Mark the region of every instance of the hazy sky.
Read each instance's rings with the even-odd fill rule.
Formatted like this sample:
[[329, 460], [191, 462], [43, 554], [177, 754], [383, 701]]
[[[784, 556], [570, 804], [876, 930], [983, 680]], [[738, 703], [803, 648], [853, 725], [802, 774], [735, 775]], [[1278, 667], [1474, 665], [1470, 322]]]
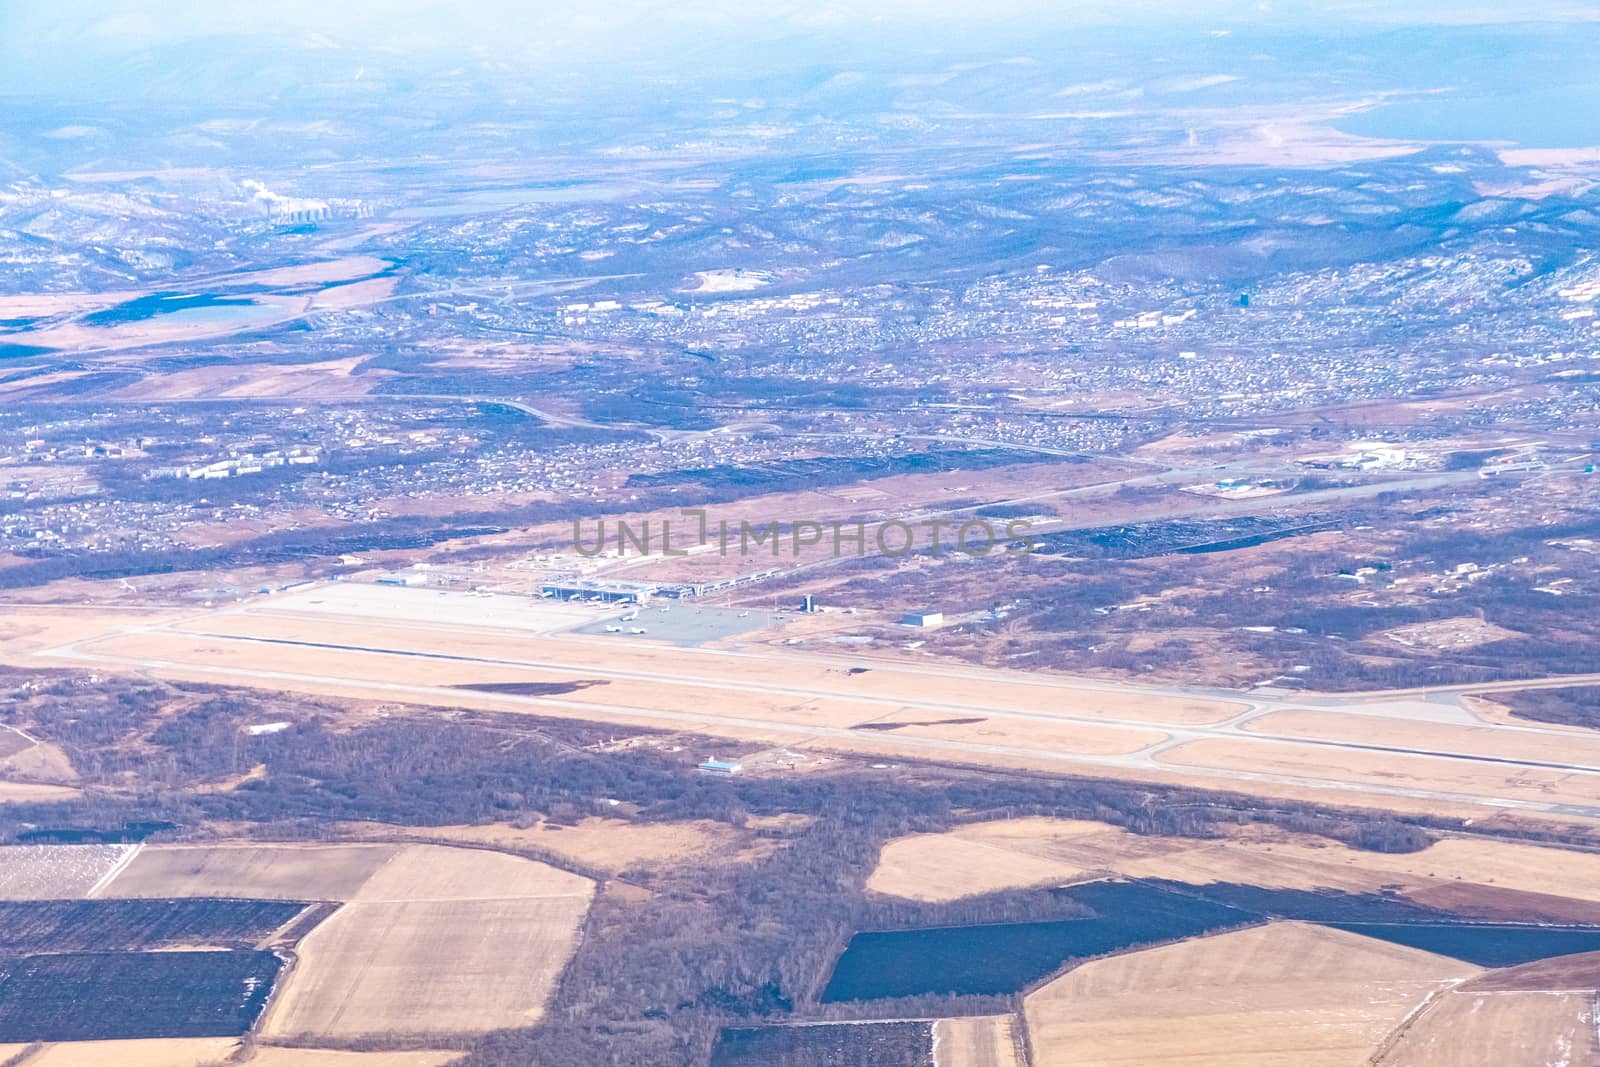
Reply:
[[1156, 25], [1173, 22], [1256, 22], [1290, 28], [1307, 28], [1328, 20], [1394, 23], [1491, 22], [1552, 19], [1600, 18], [1600, 4], [1565, 0], [1506, 0], [1484, 4], [1466, 0], [1189, 0], [1180, 3], [1155, 0], [875, 0], [763, 3], [758, 0], [401, 0], [277, 0], [261, 4], [205, 0], [0, 0], [0, 39], [14, 47], [30, 41], [35, 47], [127, 50], [214, 34], [267, 32], [361, 40], [380, 47], [502, 49], [549, 39], [601, 42], [641, 32], [739, 33], [828, 28], [960, 25], [1038, 20], [1053, 23]]
[[[197, 100], [269, 94], [272, 87], [316, 80], [318, 71], [404, 76], [408, 68], [446, 74], [471, 64], [534, 77], [544, 72], [606, 84], [608, 72], [696, 73], [738, 62], [758, 71], [901, 56], [1023, 55], [1069, 57], [1074, 27], [1126, 27], [1129, 31], [1170, 30], [1177, 34], [1259, 30], [1296, 33], [1426, 24], [1600, 19], [1598, 0], [1087, 0], [612, 0], [269, 0], [0, 0], [0, 94], [41, 99], [92, 96], [133, 99], [150, 93], [182, 94], [190, 83]], [[198, 42], [231, 36], [228, 49]], [[1131, 35], [1128, 44], [1136, 56], [1141, 39]]]

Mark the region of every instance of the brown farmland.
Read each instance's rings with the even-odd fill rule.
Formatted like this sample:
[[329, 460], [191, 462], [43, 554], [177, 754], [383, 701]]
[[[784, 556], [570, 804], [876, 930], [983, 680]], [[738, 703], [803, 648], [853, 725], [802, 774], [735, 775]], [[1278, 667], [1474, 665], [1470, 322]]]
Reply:
[[1360, 1067], [1423, 1000], [1478, 971], [1454, 960], [1337, 931], [1294, 923], [1273, 924], [1086, 963], [1028, 996], [1025, 1003], [1036, 1067], [1105, 1067], [1109, 1065], [1180, 1064], [1186, 1067]]

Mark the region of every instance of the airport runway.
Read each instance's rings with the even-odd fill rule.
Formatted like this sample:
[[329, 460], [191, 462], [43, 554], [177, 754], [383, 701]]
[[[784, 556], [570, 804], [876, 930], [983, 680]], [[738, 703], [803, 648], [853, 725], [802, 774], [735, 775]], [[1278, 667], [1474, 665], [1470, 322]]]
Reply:
[[[140, 625], [111, 617], [104, 629], [29, 655], [39, 665], [72, 665], [302, 692], [640, 724], [675, 730], [862, 754], [1232, 788], [1268, 796], [1322, 794], [1330, 801], [1404, 799], [1411, 805], [1528, 811], [1600, 819], [1600, 734], [1529, 723], [1484, 721], [1456, 698], [1498, 687], [1481, 685], [1371, 694], [1271, 694], [1122, 683], [778, 648], [740, 649], [678, 648], [640, 640], [307, 611], [277, 598]], [[576, 694], [537, 696], [462, 689], [477, 678], [581, 681]], [[1574, 677], [1513, 686], [1585, 682]]]

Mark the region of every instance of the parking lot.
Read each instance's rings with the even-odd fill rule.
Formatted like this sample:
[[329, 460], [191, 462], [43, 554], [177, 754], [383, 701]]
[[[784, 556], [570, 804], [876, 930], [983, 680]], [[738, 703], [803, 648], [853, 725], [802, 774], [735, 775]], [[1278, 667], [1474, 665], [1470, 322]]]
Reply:
[[[698, 646], [781, 624], [788, 617], [788, 613], [754, 609], [731, 609], [697, 605], [691, 602], [674, 602], [621, 608], [599, 621], [577, 628], [575, 632], [627, 639], [660, 641], [686, 647]], [[640, 628], [645, 633], [633, 633]]]

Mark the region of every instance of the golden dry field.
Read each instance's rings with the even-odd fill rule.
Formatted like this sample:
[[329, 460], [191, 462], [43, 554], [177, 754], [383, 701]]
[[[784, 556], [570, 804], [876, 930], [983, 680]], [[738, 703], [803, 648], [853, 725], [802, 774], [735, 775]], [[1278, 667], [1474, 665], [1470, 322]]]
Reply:
[[355, 1052], [259, 1046], [247, 1060], [242, 1058], [232, 1062], [251, 1067], [442, 1067], [461, 1057], [459, 1052], [436, 1050], [370, 1052]]
[[[869, 891], [920, 901], [939, 902], [1006, 889], [1067, 882], [1083, 878], [1101, 865], [1068, 859], [1059, 846], [1079, 837], [1113, 841], [1128, 834], [1103, 824], [1084, 821], [1029, 818], [1010, 823], [980, 823], [939, 834], [915, 835], [888, 842], [866, 886]], [[1079, 853], [1085, 860], [1091, 853]]]
[[166, 1039], [95, 1041], [51, 1044], [24, 1061], [25, 1067], [208, 1067], [225, 1062], [240, 1045], [236, 1038], [174, 1038]]
[[1035, 1067], [1102, 1067], [1158, 1064], [1188, 1067], [1363, 1067], [1395, 1028], [1428, 997], [1478, 972], [1472, 965], [1343, 932], [1299, 923], [1281, 922], [1085, 963], [1029, 995], [1025, 1002]]
[[1218, 840], [1144, 836], [1092, 821], [1027, 818], [967, 825], [945, 833], [904, 837], [886, 844], [867, 889], [908, 899], [936, 902], [1001, 890], [1115, 875], [1203, 884], [1229, 882], [1288, 889], [1334, 889], [1355, 893], [1375, 893], [1386, 887], [1401, 887], [1414, 896], [1465, 886], [1480, 886], [1600, 904], [1600, 854], [1463, 836], [1446, 837], [1415, 853], [1381, 853], [1356, 849], [1322, 838], [1257, 827]]
[[1020, 1020], [1010, 1015], [942, 1019], [934, 1024], [935, 1067], [1025, 1067]]
[[742, 847], [752, 858], [767, 852], [774, 843], [757, 841], [744, 844], [728, 825], [707, 820], [646, 824], [590, 816], [572, 825], [542, 822], [523, 827], [505, 823], [410, 828], [371, 823], [340, 823], [337, 830], [344, 837], [379, 835], [386, 839], [402, 837], [516, 851], [530, 849], [552, 854], [588, 867], [614, 873], [636, 865], [678, 863], [713, 854], [724, 858]]
[[1374, 1062], [1374, 1067], [1576, 1067], [1595, 1063], [1594, 993], [1503, 992], [1499, 993], [1451, 991], [1435, 999], [1415, 1020], [1403, 1028], [1391, 1045]]
[[[278, 1047], [260, 1045], [248, 1046], [235, 1038], [178, 1038], [57, 1043], [45, 1045], [19, 1063], [17, 1067], [428, 1067], [442, 1067], [461, 1057], [461, 1052], [439, 1050], [358, 1052]], [[0, 1064], [29, 1046], [0, 1044]]]
[[353, 897], [373, 874], [396, 854], [398, 847], [378, 844], [332, 845], [283, 845], [146, 845], [99, 895], [106, 897], [237, 897], [241, 898], [344, 901]]
[[269, 1038], [353, 1039], [372, 1036], [470, 1034], [535, 1024], [575, 944], [575, 935], [588, 904], [588, 896], [538, 899], [349, 903], [301, 942], [297, 967], [261, 1032]]
[[19, 780], [17, 784], [25, 783], [62, 785], [76, 782], [78, 777], [66, 755], [59, 746], [46, 742], [37, 742], [10, 754], [0, 764], [0, 776]]
[[[468, 1034], [536, 1022], [572, 950], [595, 888], [588, 879], [538, 862], [481, 848], [420, 844], [352, 843], [46, 847], [8, 849], [17, 859], [0, 869], [0, 895], [29, 898], [48, 882], [51, 896], [74, 877], [81, 895], [100, 882], [93, 895], [124, 898], [221, 897], [345, 901], [302, 940], [258, 1029], [264, 1035], [309, 1044], [381, 1035]], [[385, 1067], [389, 1061], [350, 1060]]]
[[495, 900], [502, 899], [588, 897], [594, 886], [588, 879], [547, 865], [489, 850], [419, 844], [402, 847], [366, 881], [351, 899], [358, 902]]
[[71, 787], [28, 782], [0, 780], [0, 803], [22, 803], [55, 802], [71, 800], [82, 795], [80, 790]]
[[266, 1038], [343, 1040], [374, 1036], [476, 1033], [536, 1023], [572, 950], [595, 887], [588, 880], [533, 861], [480, 850], [417, 845], [403, 848], [359, 889], [353, 899], [311, 932], [298, 946], [298, 959], [260, 1028]]

